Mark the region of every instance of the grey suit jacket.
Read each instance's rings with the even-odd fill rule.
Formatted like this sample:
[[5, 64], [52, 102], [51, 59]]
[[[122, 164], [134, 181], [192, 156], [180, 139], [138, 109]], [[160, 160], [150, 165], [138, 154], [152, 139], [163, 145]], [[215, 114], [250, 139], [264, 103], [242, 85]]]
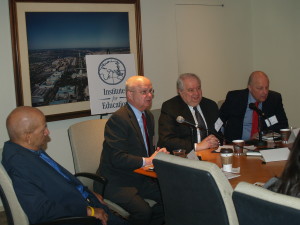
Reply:
[[[107, 178], [109, 185], [118, 186], [134, 186], [138, 185], [144, 181], [146, 177], [133, 172], [136, 169], [142, 167], [143, 161], [142, 157], [147, 157], [147, 152], [139, 125], [134, 113], [129, 105], [126, 104], [112, 115], [106, 124], [105, 131], [105, 140], [103, 144], [103, 152], [102, 152], [100, 165], [97, 173]], [[153, 141], [154, 131], [154, 119], [150, 111], [146, 111], [146, 116], [150, 145], [150, 156], [154, 151]]]

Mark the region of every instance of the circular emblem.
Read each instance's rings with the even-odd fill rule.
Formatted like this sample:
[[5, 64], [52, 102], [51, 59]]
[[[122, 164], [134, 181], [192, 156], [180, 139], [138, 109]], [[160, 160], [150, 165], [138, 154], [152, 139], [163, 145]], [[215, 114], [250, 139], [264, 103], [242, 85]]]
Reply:
[[126, 69], [124, 64], [123, 63], [123, 62], [116, 58], [105, 58], [99, 65], [98, 70], [98, 74], [101, 80], [105, 83], [111, 85], [116, 85], [123, 81], [123, 80], [126, 76]]

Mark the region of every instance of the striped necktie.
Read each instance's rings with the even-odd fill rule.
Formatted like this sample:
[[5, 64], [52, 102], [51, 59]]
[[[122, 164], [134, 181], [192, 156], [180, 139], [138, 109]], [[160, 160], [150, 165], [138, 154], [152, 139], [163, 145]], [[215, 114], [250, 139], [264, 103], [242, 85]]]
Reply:
[[145, 113], [142, 113], [142, 117], [144, 130], [146, 138], [147, 146], [147, 153], [149, 157], [150, 155], [150, 144], [148, 131], [147, 127], [147, 123], [146, 118], [144, 114]]

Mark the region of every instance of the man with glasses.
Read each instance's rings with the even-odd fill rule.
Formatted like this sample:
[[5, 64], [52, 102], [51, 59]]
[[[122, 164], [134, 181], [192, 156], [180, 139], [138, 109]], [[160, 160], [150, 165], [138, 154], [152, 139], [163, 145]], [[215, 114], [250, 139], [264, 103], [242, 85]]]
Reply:
[[[216, 103], [209, 99], [202, 97], [201, 82], [197, 75], [190, 73], [186, 73], [180, 75], [177, 81], [177, 89], [178, 95], [163, 103], [159, 120], [159, 139], [158, 146], [165, 147], [171, 152], [176, 149], [185, 149], [188, 154], [192, 150], [198, 151], [210, 148], [214, 148], [219, 146], [219, 141], [212, 133], [216, 133], [214, 126], [215, 123], [218, 118], [218, 108]], [[190, 124], [196, 124], [199, 128], [197, 129]], [[181, 119], [177, 118], [181, 117]]]
[[[153, 90], [151, 81], [147, 78], [143, 76], [132, 76], [126, 82], [126, 92], [127, 104], [115, 112], [110, 118], [106, 124], [105, 131], [105, 139], [103, 145], [103, 151], [101, 157], [101, 162], [99, 167], [97, 173], [107, 178], [108, 182], [104, 194], [106, 198], [118, 204], [130, 213], [129, 221], [131, 225], [159, 225], [163, 224], [164, 218], [163, 208], [159, 189], [156, 181], [148, 177], [132, 172], [136, 169], [152, 164], [152, 160], [158, 152], [167, 152], [165, 148], [155, 150], [153, 142], [154, 130], [154, 119], [149, 110], [152, 104]], [[157, 203], [152, 207], [143, 199], [149, 199], [153, 200]], [[100, 190], [96, 183], [95, 184], [95, 191]]]

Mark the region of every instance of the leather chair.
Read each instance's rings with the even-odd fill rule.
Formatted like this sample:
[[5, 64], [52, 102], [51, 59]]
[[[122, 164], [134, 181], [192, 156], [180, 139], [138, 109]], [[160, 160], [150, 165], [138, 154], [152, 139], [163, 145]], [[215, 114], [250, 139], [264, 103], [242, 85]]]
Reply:
[[162, 153], [158, 153], [153, 161], [155, 170], [157, 174], [164, 204], [166, 225], [200, 225], [198, 224], [212, 225], [220, 224], [225, 225], [236, 225], [238, 222], [232, 199], [232, 188], [227, 179], [218, 166], [212, 163], [192, 160]]
[[280, 225], [284, 224], [295, 225], [300, 223], [300, 199], [295, 197], [285, 195], [273, 192], [269, 190], [254, 185], [246, 182], [242, 182], [238, 184], [233, 193], [233, 200], [236, 210], [239, 222], [240, 225]]
[[[89, 120], [77, 123], [70, 126], [68, 130], [69, 138], [71, 146], [73, 156], [75, 171], [76, 175], [82, 175], [82, 174], [86, 176], [90, 175], [92, 177], [98, 169], [100, 162], [100, 158], [102, 151], [103, 147], [104, 135], [104, 130], [107, 119], [97, 119], [95, 120]], [[105, 188], [105, 178], [102, 177], [103, 190], [101, 194], [104, 196], [104, 200], [107, 204], [110, 209], [125, 218], [128, 218], [130, 214], [125, 210], [121, 207], [113, 202], [105, 198], [104, 192]], [[93, 181], [83, 178], [78, 178], [91, 190], [93, 190]], [[146, 199], [150, 206], [154, 206], [155, 201]]]
[[[29, 225], [29, 221], [20, 204], [17, 198], [10, 178], [1, 162], [0, 164], [0, 194], [1, 200], [3, 204], [7, 219], [8, 225]], [[63, 218], [48, 222], [44, 223], [40, 223], [40, 225], [63, 224], [86, 224], [84, 225], [93, 224], [97, 224], [97, 219], [93, 217], [70, 217], [68, 218]], [[0, 163], [2, 160], [2, 149], [0, 149]]]

